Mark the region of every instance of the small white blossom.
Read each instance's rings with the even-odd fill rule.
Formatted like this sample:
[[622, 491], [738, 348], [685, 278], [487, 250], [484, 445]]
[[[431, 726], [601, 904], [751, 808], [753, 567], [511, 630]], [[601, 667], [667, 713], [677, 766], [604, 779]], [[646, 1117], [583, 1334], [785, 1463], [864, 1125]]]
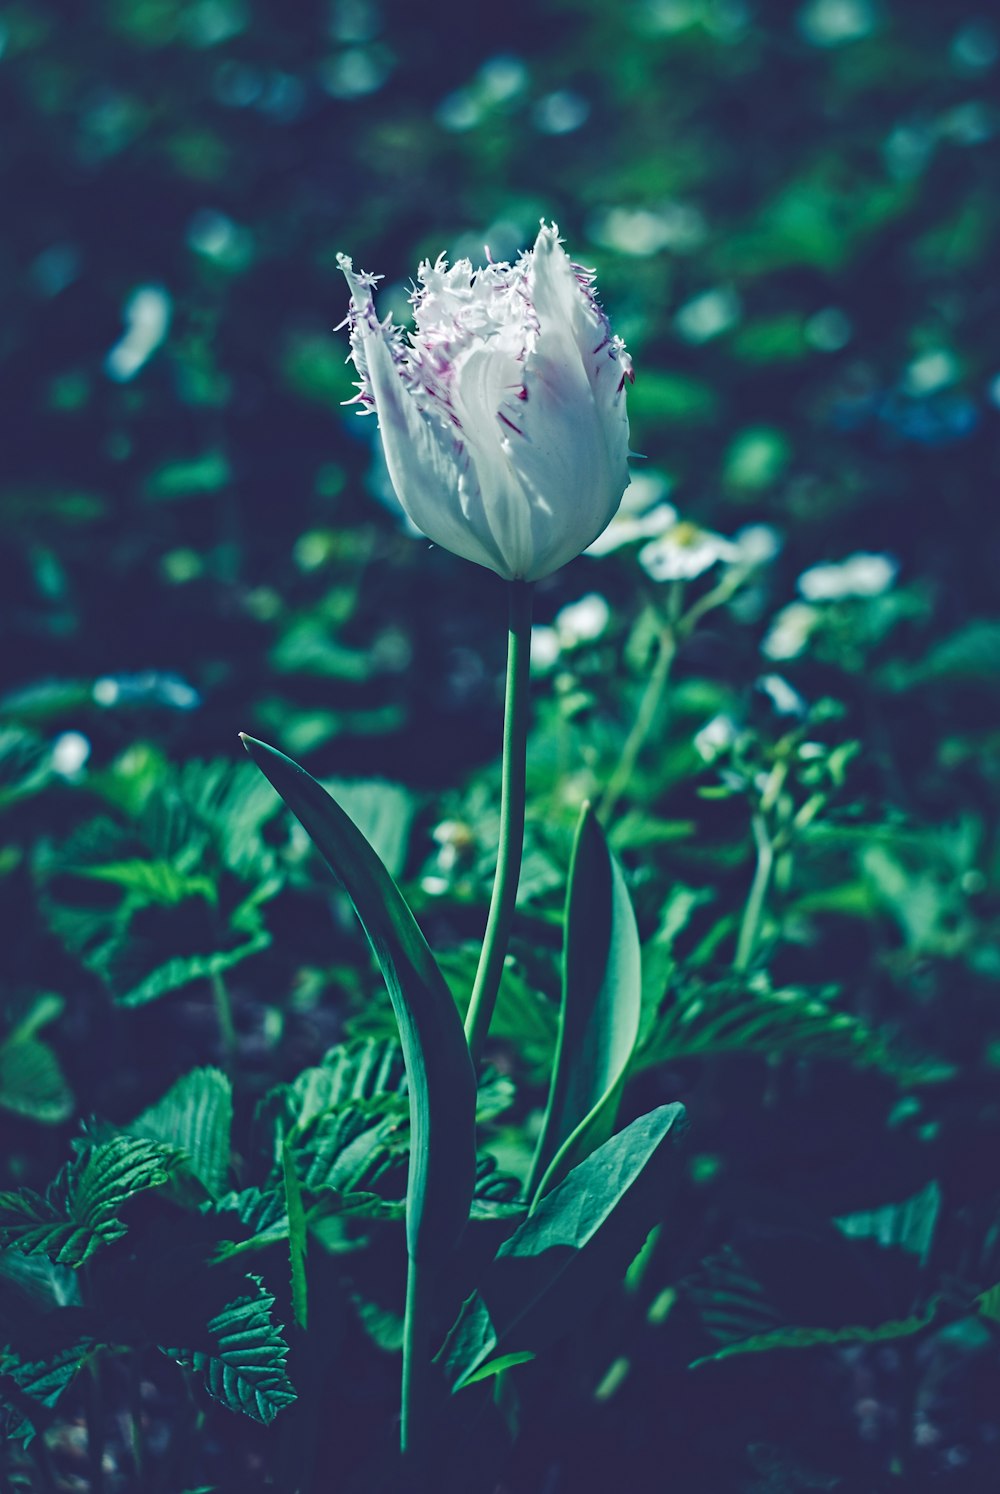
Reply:
[[847, 598], [868, 598], [881, 595], [892, 586], [898, 571], [898, 563], [893, 557], [883, 554], [861, 552], [853, 555], [838, 563], [825, 563], [810, 568], [799, 577], [798, 590], [807, 601], [815, 602], [841, 600]]
[[415, 327], [411, 335], [376, 316], [373, 297], [374, 276], [355, 272], [348, 257], [338, 257], [351, 288], [351, 355], [360, 376], [357, 403], [377, 414], [389, 474], [399, 502], [418, 529], [436, 544], [511, 579], [533, 581], [552, 573], [586, 548], [608, 525], [628, 484], [628, 426], [624, 390], [633, 370], [622, 341], [614, 335], [592, 291], [593, 275], [567, 258], [555, 227], [542, 225], [534, 246], [513, 264], [492, 262], [474, 271], [469, 261], [422, 263], [413, 299]]
[[532, 670], [538, 674], [546, 674], [558, 660], [561, 650], [559, 635], [555, 627], [547, 625], [534, 625], [531, 629], [531, 646], [530, 661]]
[[604, 633], [611, 619], [611, 609], [605, 597], [598, 593], [589, 593], [578, 601], [562, 608], [555, 618], [555, 629], [561, 646], [565, 648], [596, 640]]
[[754, 567], [766, 565], [777, 557], [783, 547], [783, 540], [780, 532], [771, 525], [759, 523], [745, 526], [738, 530], [734, 537], [738, 563]]
[[780, 675], [772, 673], [761, 677], [757, 682], [759, 687], [768, 695], [775, 710], [779, 715], [801, 717], [805, 715], [808, 708], [806, 700]]
[[683, 520], [675, 524], [657, 539], [646, 545], [639, 553], [639, 561], [652, 580], [661, 582], [694, 579], [721, 562], [732, 563], [739, 558], [738, 548], [731, 540]]
[[51, 753], [51, 765], [54, 772], [59, 776], [72, 779], [81, 771], [91, 754], [91, 744], [88, 738], [78, 731], [70, 730], [61, 733], [52, 744]]
[[738, 727], [732, 717], [726, 714], [719, 714], [707, 722], [694, 736], [693, 743], [695, 750], [705, 762], [710, 763], [714, 761], [732, 746], [738, 736]]
[[803, 652], [819, 620], [820, 615], [815, 608], [803, 602], [793, 602], [777, 613], [761, 646], [764, 656], [777, 661], [793, 659]]

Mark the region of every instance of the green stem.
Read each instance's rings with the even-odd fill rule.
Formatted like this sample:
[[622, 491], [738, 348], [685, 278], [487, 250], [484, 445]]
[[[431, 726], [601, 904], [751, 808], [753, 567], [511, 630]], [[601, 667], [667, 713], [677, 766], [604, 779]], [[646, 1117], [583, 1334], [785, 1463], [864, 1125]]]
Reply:
[[211, 982], [225, 1069], [229, 1071], [233, 1069], [237, 1047], [237, 1040], [232, 1003], [227, 986], [221, 973], [217, 972], [211, 976]]
[[104, 1441], [103, 1402], [99, 1359], [95, 1357], [90, 1363], [86, 1399], [87, 1450], [90, 1475], [91, 1494], [103, 1494], [105, 1487], [103, 1465]]
[[532, 583], [513, 581], [509, 584], [509, 619], [498, 858], [485, 935], [465, 1025], [466, 1034], [474, 1064], [479, 1060], [490, 1026], [502, 974], [513, 919], [522, 856], [526, 789], [526, 751], [529, 711], [530, 638], [533, 595]]
[[406, 1295], [403, 1337], [400, 1449], [405, 1460], [409, 1477], [407, 1489], [413, 1489], [419, 1481], [423, 1465], [429, 1421], [426, 1404], [429, 1381], [431, 1306], [429, 1289], [430, 1283], [428, 1268], [408, 1255]]
[[618, 763], [597, 806], [598, 816], [604, 823], [608, 822], [622, 793], [628, 788], [639, 757], [660, 712], [669, 681], [677, 647], [676, 633], [672, 626], [665, 624], [659, 635], [657, 658], [651, 672], [634, 722], [623, 747]]
[[759, 935], [774, 865], [774, 850], [765, 820], [761, 814], [755, 814], [752, 823], [757, 850], [756, 868], [742, 919], [733, 967], [740, 972], [746, 971], [751, 964]]

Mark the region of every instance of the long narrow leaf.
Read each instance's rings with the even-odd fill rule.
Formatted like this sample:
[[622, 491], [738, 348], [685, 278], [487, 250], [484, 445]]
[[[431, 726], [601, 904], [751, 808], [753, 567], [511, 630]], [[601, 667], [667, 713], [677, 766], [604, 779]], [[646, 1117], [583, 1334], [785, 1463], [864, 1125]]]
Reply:
[[407, 1245], [413, 1259], [448, 1256], [468, 1219], [475, 1178], [475, 1076], [457, 1007], [416, 921], [388, 871], [349, 817], [311, 776], [281, 752], [243, 735], [246, 750], [302, 824], [348, 894], [376, 955], [395, 1011], [407, 1069], [411, 1125], [411, 1152], [407, 1198]]
[[572, 855], [565, 919], [562, 998], [558, 1039], [547, 1108], [529, 1183], [529, 1198], [543, 1194], [611, 1135], [629, 1062], [637, 1042], [642, 1002], [640, 945], [634, 912], [625, 882], [590, 805], [585, 804], [579, 822]]

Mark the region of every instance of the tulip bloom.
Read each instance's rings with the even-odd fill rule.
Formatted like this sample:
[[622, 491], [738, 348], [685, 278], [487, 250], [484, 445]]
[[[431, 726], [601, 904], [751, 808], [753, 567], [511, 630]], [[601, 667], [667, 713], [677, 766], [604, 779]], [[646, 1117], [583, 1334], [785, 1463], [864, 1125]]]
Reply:
[[422, 263], [413, 297], [415, 327], [411, 334], [377, 318], [372, 295], [376, 276], [356, 272], [347, 256], [338, 259], [351, 287], [351, 355], [360, 376], [356, 401], [377, 414], [389, 473], [398, 499], [410, 519], [431, 541], [510, 580], [532, 582], [551, 573], [583, 551], [608, 525], [628, 484], [628, 426], [623, 385], [633, 377], [630, 359], [592, 292], [592, 274], [569, 260], [554, 227], [543, 224], [533, 247], [512, 264], [494, 262], [474, 271], [469, 261]]

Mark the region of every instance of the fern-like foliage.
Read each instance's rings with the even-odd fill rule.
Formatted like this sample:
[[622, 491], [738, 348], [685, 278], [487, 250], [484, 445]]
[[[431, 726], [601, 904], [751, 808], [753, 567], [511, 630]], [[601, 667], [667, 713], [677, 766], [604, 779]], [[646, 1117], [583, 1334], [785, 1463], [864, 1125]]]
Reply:
[[879, 1069], [905, 1084], [932, 1083], [949, 1077], [950, 1069], [940, 1062], [897, 1051], [881, 1033], [834, 1005], [835, 992], [794, 987], [772, 989], [761, 981], [750, 984], [732, 979], [708, 984], [690, 975], [679, 979], [653, 1022], [634, 1065], [637, 1069], [688, 1058], [707, 1058], [729, 1053], [753, 1054], [839, 1062]]
[[163, 1352], [201, 1376], [209, 1393], [228, 1408], [244, 1413], [254, 1420], [267, 1425], [297, 1397], [284, 1368], [289, 1349], [273, 1316], [274, 1299], [257, 1276], [249, 1276], [250, 1292], [234, 1300], [208, 1322], [205, 1342], [199, 1346], [163, 1347]]
[[57, 1264], [79, 1266], [103, 1246], [121, 1238], [128, 1230], [120, 1211], [135, 1195], [166, 1184], [180, 1159], [175, 1149], [160, 1143], [123, 1136], [101, 1143], [83, 1143], [76, 1157], [64, 1167], [43, 1196], [30, 1190], [0, 1193], [0, 1246], [15, 1245], [23, 1254], [41, 1253]]

